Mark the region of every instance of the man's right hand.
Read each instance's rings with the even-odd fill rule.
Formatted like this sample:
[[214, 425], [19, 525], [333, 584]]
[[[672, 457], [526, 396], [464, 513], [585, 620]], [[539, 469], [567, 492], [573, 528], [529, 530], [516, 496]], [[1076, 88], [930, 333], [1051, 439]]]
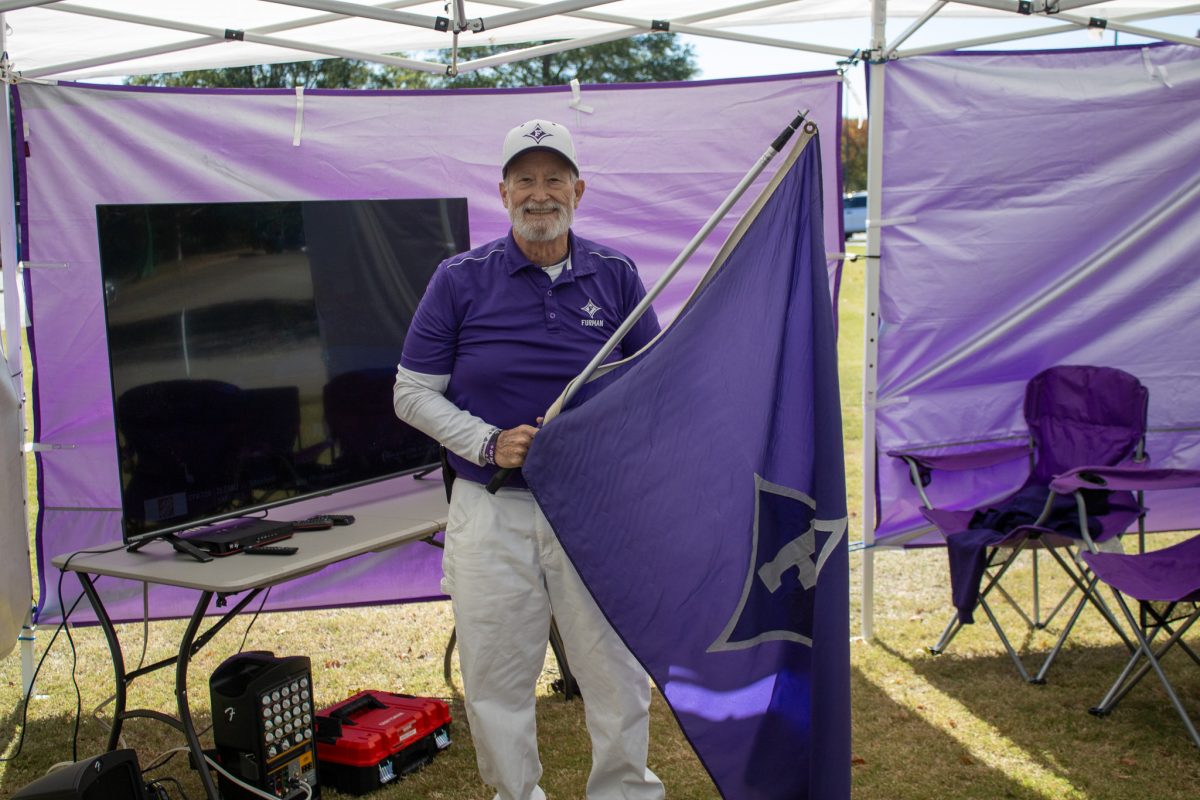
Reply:
[[533, 438], [538, 433], [538, 428], [530, 425], [521, 425], [514, 428], [502, 431], [497, 439], [495, 457], [495, 465], [504, 468], [517, 468], [522, 466]]

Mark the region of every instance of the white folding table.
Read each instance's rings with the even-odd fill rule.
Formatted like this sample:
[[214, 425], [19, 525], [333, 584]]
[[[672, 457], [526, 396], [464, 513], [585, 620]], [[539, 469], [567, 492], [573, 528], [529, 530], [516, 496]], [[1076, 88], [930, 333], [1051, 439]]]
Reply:
[[[427, 486], [391, 499], [336, 510], [356, 516], [354, 524], [324, 531], [296, 532], [285, 544], [300, 548], [295, 554], [279, 556], [235, 554], [203, 563], [176, 551], [167, 541], [154, 541], [131, 553], [115, 542], [107, 552], [78, 551], [53, 557], [52, 563], [61, 570], [76, 573], [94, 609], [112, 655], [116, 689], [108, 749], [116, 749], [124, 719], [139, 717], [155, 718], [183, 732], [196, 764], [204, 765], [203, 752], [193, 724], [188, 701], [187, 676], [189, 661], [214, 635], [267, 588], [304, 576], [358, 555], [390, 549], [415, 540], [431, 537], [445, 527], [447, 510], [446, 494], [440, 482], [430, 482]], [[119, 639], [94, 585], [94, 579], [105, 576], [197, 590], [201, 594], [180, 643], [178, 655], [127, 674]], [[178, 718], [150, 709], [126, 709], [126, 688], [135, 678], [174, 664]], [[198, 637], [200, 626], [214, 596], [228, 596], [248, 593]], [[198, 769], [207, 796], [213, 800], [220, 798], [208, 768]], [[282, 508], [278, 518], [287, 519]]]

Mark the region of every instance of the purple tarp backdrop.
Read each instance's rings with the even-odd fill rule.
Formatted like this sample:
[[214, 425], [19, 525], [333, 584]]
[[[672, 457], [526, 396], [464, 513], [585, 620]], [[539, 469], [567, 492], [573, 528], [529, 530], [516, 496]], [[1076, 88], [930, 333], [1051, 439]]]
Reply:
[[[903, 462], [883, 455], [889, 450], [967, 451], [1016, 442], [1027, 435], [1020, 410], [1026, 381], [1045, 367], [1063, 363], [1119, 367], [1136, 375], [1150, 390], [1148, 449], [1153, 466], [1200, 468], [1200, 167], [1200, 49], [1174, 45], [1028, 53], [984, 53], [905, 59], [888, 66], [885, 97], [877, 436], [879, 538], [883, 541], [927, 527]], [[967, 508], [1013, 491], [1028, 472], [1026, 460], [970, 475], [936, 475], [930, 498]], [[1179, 492], [1148, 495], [1154, 530], [1200, 526], [1200, 502]]]
[[[95, 204], [467, 196], [473, 245], [503, 235], [509, 223], [497, 197], [499, 149], [505, 130], [531, 117], [550, 118], [571, 127], [588, 188], [575, 224], [580, 233], [623, 250], [635, 259], [648, 285], [658, 277], [798, 109], [807, 109], [824, 134], [825, 239], [840, 242], [840, 184], [837, 166], [840, 82], [832, 72], [724, 82], [585, 87], [575, 107], [567, 87], [535, 90], [425, 92], [269, 91], [179, 91], [105, 87], [20, 85], [20, 130], [24, 133], [23, 259], [67, 264], [67, 269], [33, 269], [26, 273], [32, 313], [36, 442], [61, 448], [40, 451], [38, 540], [42, 623], [58, 620], [57, 571], [47, 563], [53, 555], [119, 540], [120, 499], [95, 221]], [[440, 553], [419, 542], [390, 554], [370, 555], [278, 587], [267, 608], [286, 609], [403, 601], [438, 596]], [[661, 318], [672, 318], [749, 200], [744, 199], [655, 305]], [[106, 579], [97, 584], [114, 619], [141, 618], [140, 586]], [[195, 593], [154, 587], [150, 611], [156, 618], [189, 614]], [[359, 490], [364, 498], [396, 490], [395, 482]], [[72, 578], [66, 603], [79, 593]], [[71, 618], [87, 621], [90, 609]], [[347, 498], [323, 501], [345, 506]]]

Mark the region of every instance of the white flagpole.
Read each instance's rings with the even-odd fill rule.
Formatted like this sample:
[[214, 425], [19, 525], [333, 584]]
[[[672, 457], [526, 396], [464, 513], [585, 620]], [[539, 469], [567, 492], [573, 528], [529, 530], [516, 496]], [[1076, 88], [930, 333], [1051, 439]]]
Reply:
[[[804, 122], [808, 114], [807, 110], [798, 114], [788, 126], [781, 132], [700, 229], [663, 274], [578, 376], [569, 383], [564, 393], [554, 405], [564, 409], [578, 391], [591, 377], [674, 277], [691, 256], [760, 174], [766, 166], [782, 149]], [[511, 473], [511, 468], [501, 468], [493, 477], [486, 489], [493, 494], [506, 483]], [[549, 422], [552, 416], [549, 410], [543, 422]]]

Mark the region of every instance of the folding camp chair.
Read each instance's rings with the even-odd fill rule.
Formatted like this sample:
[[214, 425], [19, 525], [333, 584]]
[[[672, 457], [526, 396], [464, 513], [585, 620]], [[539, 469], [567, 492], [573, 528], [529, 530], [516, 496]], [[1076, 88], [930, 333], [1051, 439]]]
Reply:
[[[1081, 557], [1099, 579], [1109, 586], [1137, 644], [1135, 651], [1111, 688], [1099, 704], [1089, 711], [1102, 717], [1111, 712], [1125, 695], [1152, 670], [1156, 673], [1193, 742], [1200, 748], [1200, 736], [1160, 663], [1167, 652], [1177, 646], [1200, 666], [1200, 657], [1182, 638], [1200, 617], [1200, 535], [1157, 551], [1132, 554], [1099, 552], [1084, 527], [1080, 533], [1088, 548]], [[1200, 471], [1161, 469], [1143, 470], [1118, 468], [1075, 471], [1052, 481], [1051, 488], [1058, 493], [1074, 492], [1082, 510], [1082, 493], [1097, 486], [1128, 490], [1200, 488]], [[1136, 618], [1125, 598], [1133, 599], [1138, 605], [1139, 613]]]
[[[1084, 607], [1090, 603], [1104, 616], [1132, 650], [1133, 645], [1094, 588], [1097, 580], [1073, 558], [1081, 543], [1076, 505], [1070, 496], [1056, 494], [1049, 489], [1052, 478], [1078, 467], [1110, 466], [1143, 460], [1148, 393], [1136, 378], [1118, 369], [1087, 366], [1056, 366], [1037, 374], [1027, 385], [1023, 410], [1031, 439], [1028, 444], [962, 454], [927, 455], [894, 451], [888, 454], [905, 460], [924, 505], [922, 513], [946, 538], [954, 603], [957, 611], [930, 652], [941, 654], [978, 607], [986, 614], [1023, 680], [1041, 683]], [[980, 469], [1022, 457], [1030, 458], [1031, 470], [1019, 490], [984, 507], [959, 510], [936, 507], [925, 490], [935, 471]], [[1076, 591], [1082, 592], [1054, 646], [1033, 678], [1027, 671], [987, 599], [994, 593], [1010, 602], [1030, 628], [1043, 628], [1065, 607]], [[1143, 515], [1142, 505], [1132, 493], [1095, 487], [1085, 492], [1091, 541], [1101, 544], [1114, 540]], [[1037, 553], [1044, 549], [1071, 580], [1071, 588], [1044, 621], [1040, 614]], [[1021, 552], [1033, 551], [1034, 605], [1032, 616], [1024, 611], [1001, 582]]]

